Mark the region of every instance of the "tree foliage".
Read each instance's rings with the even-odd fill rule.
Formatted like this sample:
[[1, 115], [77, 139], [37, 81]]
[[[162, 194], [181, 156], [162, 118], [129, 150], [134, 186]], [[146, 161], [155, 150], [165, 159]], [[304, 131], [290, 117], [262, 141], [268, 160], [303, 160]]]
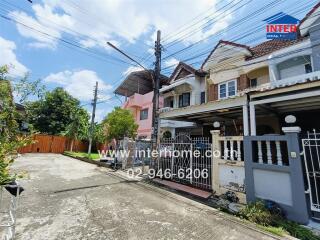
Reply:
[[26, 102], [31, 95], [40, 99], [42, 98], [45, 92], [45, 86], [41, 84], [41, 79], [38, 79], [34, 81], [29, 81], [28, 74], [26, 74], [23, 78], [19, 79], [14, 86], [14, 92], [20, 97], [19, 102], [22, 103]]
[[12, 181], [16, 178], [16, 175], [10, 172], [10, 165], [12, 164], [17, 153], [17, 150], [22, 147], [32, 143], [32, 138], [29, 136], [24, 136], [19, 133], [18, 124], [17, 122], [18, 114], [16, 110], [12, 95], [12, 91], [10, 82], [6, 79], [6, 75], [8, 72], [8, 68], [5, 66], [0, 67], [0, 185], [6, 184]]
[[73, 152], [74, 140], [84, 140], [88, 139], [89, 121], [89, 117], [88, 113], [85, 109], [81, 108], [77, 108], [72, 114], [71, 119], [71, 124], [67, 125], [66, 129], [62, 134], [65, 136], [69, 137], [71, 140], [70, 151]]
[[107, 140], [111, 141], [112, 139], [116, 139], [118, 140], [123, 138], [124, 137], [129, 137], [134, 138], [136, 135], [136, 133], [138, 126], [135, 122], [134, 117], [130, 110], [124, 109], [122, 109], [118, 107], [117, 107], [110, 113], [109, 113], [103, 122], [106, 128], [106, 136]]
[[[82, 133], [85, 133], [86, 129], [81, 128], [87, 128], [87, 124], [84, 122], [88, 121], [88, 114], [81, 108], [78, 100], [73, 97], [62, 88], [57, 88], [52, 91], [45, 94], [44, 98], [34, 102], [28, 104], [27, 109], [29, 117], [29, 121], [37, 131], [44, 133], [50, 134], [54, 135], [61, 134], [69, 130], [71, 135]], [[75, 128], [78, 123], [82, 123], [78, 127], [78, 131], [75, 131]]]

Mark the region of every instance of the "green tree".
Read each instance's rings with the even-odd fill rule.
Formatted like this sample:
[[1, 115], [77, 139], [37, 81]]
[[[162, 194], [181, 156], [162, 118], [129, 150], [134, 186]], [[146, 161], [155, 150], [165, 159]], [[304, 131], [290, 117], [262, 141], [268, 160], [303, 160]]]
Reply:
[[55, 135], [59, 134], [63, 134], [63, 132], [66, 132], [67, 128], [73, 121], [74, 113], [77, 113], [81, 107], [79, 101], [73, 97], [62, 88], [57, 88], [52, 91], [45, 94], [44, 98], [34, 102], [27, 104], [27, 110], [29, 118], [29, 121], [37, 131], [44, 133]]
[[6, 184], [12, 181], [16, 178], [16, 175], [10, 172], [10, 165], [12, 164], [17, 153], [17, 150], [22, 147], [32, 143], [32, 139], [31, 136], [24, 136], [20, 134], [17, 121], [18, 114], [16, 110], [12, 95], [11, 82], [5, 78], [8, 72], [8, 68], [4, 66], [0, 68], [0, 185]]
[[116, 107], [112, 112], [108, 114], [103, 123], [106, 127], [106, 139], [110, 141], [114, 139], [118, 140], [123, 138], [124, 137], [129, 137], [134, 138], [136, 135], [136, 133], [138, 126], [135, 122], [135, 121], [134, 117], [130, 110], [124, 109], [122, 109], [118, 107]]
[[88, 138], [89, 120], [89, 115], [87, 111], [85, 109], [81, 108], [77, 108], [72, 114], [72, 122], [66, 127], [66, 131], [62, 134], [71, 138], [70, 150], [72, 153], [74, 144], [74, 140], [83, 140]]

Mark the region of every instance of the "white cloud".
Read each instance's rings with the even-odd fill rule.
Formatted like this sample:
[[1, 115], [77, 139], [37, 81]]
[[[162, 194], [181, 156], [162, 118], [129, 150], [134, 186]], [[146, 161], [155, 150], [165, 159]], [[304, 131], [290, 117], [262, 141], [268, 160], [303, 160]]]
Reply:
[[67, 70], [65, 71], [51, 74], [43, 80], [48, 83], [53, 83], [64, 88], [68, 92], [73, 96], [78, 99], [84, 101], [90, 101], [93, 97], [93, 90], [96, 82], [98, 82], [99, 96], [100, 99], [103, 100], [109, 99], [111, 96], [107, 93], [112, 89], [112, 85], [106, 84], [103, 80], [99, 78], [96, 72], [88, 70], [72, 71]]
[[122, 74], [123, 76], [127, 76], [128, 75], [132, 72], [144, 70], [140, 67], [135, 66], [131, 66], [127, 68]]
[[164, 62], [164, 66], [166, 67], [170, 67], [174, 68], [175, 67], [179, 64], [179, 60], [178, 60], [175, 58], [171, 58], [169, 59]]
[[7, 65], [9, 66], [9, 75], [20, 76], [24, 76], [28, 71], [27, 67], [18, 61], [16, 55], [15, 56], [16, 44], [13, 42], [5, 39], [1, 37], [0, 38], [0, 66]]
[[[211, 13], [210, 17], [217, 15], [216, 8], [216, 4], [219, 0], [197, 0], [156, 1], [144, 0], [137, 1], [117, 0], [78, 0], [76, 4], [68, 1], [46, 0], [42, 0], [42, 4], [33, 4], [34, 17], [22, 12], [15, 11], [10, 14], [14, 18], [43, 31], [47, 32], [57, 37], [61, 36], [63, 31], [74, 36], [86, 47], [99, 47], [106, 48], [106, 41], [123, 39], [131, 43], [134, 42], [146, 33], [150, 34], [150, 42], [153, 43], [156, 29], [161, 29], [163, 37], [169, 34], [176, 35], [170, 41], [180, 37], [187, 31], [199, 30], [184, 40], [187, 43], [194, 42], [227, 26], [230, 17], [220, 17], [218, 22], [205, 29], [199, 24], [186, 29], [181, 34], [175, 34], [180, 30], [184, 30], [184, 25], [203, 13], [203, 19]], [[55, 48], [57, 41], [25, 28], [21, 26], [17, 25], [19, 32], [26, 37], [32, 38], [38, 43], [31, 46]]]
[[[69, 16], [65, 14], [60, 14], [54, 13], [54, 9], [48, 5], [42, 5], [36, 4], [32, 6], [35, 16], [35, 17], [30, 16], [24, 12], [18, 11], [9, 12], [9, 16], [19, 22], [31, 27], [31, 29], [17, 23], [16, 25], [19, 32], [22, 36], [33, 39], [35, 42], [29, 45], [36, 48], [49, 48], [53, 49], [56, 47], [58, 40], [56, 39], [61, 37], [62, 33], [61, 27], [67, 32], [71, 33], [70, 29], [73, 25], [73, 19]], [[44, 33], [49, 35], [42, 34]]]

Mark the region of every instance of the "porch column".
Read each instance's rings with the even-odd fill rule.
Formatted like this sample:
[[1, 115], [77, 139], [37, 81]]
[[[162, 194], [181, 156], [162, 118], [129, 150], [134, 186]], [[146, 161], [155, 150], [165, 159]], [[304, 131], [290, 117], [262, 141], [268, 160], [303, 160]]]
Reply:
[[248, 109], [248, 105], [246, 104], [247, 105], [243, 105], [243, 135], [245, 136], [249, 136], [249, 120]]
[[254, 104], [250, 103], [250, 122], [251, 136], [256, 136], [256, 121], [255, 106]]
[[174, 106], [172, 107], [177, 108], [179, 107], [179, 95], [176, 94], [173, 96], [174, 100]]
[[280, 79], [280, 77], [276, 63], [273, 61], [269, 63], [269, 70], [270, 82], [274, 82]]

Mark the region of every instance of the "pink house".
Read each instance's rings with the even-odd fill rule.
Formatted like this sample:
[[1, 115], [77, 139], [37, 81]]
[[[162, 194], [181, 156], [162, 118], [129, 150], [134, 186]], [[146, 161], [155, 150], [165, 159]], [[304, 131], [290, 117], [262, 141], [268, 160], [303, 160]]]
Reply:
[[[151, 139], [152, 130], [153, 96], [153, 84], [151, 76], [152, 71], [147, 71], [143, 70], [130, 73], [126, 78], [117, 88], [114, 93], [125, 97], [126, 98], [125, 102], [122, 106], [122, 108], [131, 110], [138, 125], [137, 138], [144, 139]], [[160, 86], [166, 85], [170, 82], [167, 77], [162, 75], [161, 77]], [[163, 106], [163, 98], [161, 98], [159, 104], [161, 109]]]
[[[153, 96], [153, 91], [150, 92], [145, 94], [144, 95], [136, 93], [128, 98], [126, 102], [121, 106], [125, 109], [127, 109], [131, 110], [133, 114], [137, 124], [139, 125], [137, 132], [137, 137], [141, 139], [151, 139], [152, 129], [152, 122], [153, 102], [152, 104]], [[163, 98], [161, 98], [159, 104], [161, 109], [163, 106]]]

